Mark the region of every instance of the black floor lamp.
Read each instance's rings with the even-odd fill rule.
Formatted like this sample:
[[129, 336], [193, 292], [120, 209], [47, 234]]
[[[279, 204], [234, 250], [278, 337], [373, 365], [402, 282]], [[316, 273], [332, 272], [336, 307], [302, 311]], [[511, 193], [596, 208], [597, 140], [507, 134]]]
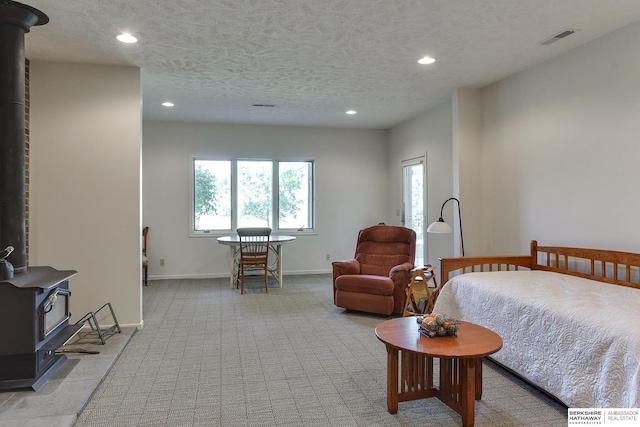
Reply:
[[448, 234], [452, 232], [452, 228], [444, 221], [443, 216], [443, 210], [446, 203], [452, 200], [458, 202], [458, 208], [459, 222], [461, 242], [462, 256], [465, 257], [462, 223], [460, 211], [460, 201], [456, 198], [453, 197], [446, 200], [441, 207], [440, 216], [437, 222], [431, 223], [427, 229], [427, 233]]

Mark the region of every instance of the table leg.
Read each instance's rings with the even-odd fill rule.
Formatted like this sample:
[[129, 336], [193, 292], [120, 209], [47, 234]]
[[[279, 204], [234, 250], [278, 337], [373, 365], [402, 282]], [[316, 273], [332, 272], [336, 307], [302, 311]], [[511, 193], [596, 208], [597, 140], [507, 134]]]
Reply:
[[399, 399], [398, 394], [398, 375], [399, 371], [398, 362], [398, 350], [391, 347], [387, 346], [387, 398], [388, 412], [391, 414], [396, 414], [398, 410]]
[[230, 288], [233, 289], [237, 279], [236, 257], [236, 249], [232, 244], [230, 247], [229, 245], [230, 251]]
[[474, 425], [475, 410], [475, 400], [480, 400], [482, 392], [482, 358], [440, 358], [440, 379], [439, 390], [436, 394], [437, 397], [451, 408], [461, 415], [463, 424], [466, 427]]
[[279, 287], [282, 288], [283, 277], [282, 268], [282, 245], [277, 245], [277, 273], [278, 277]]
[[482, 358], [476, 358], [475, 375], [475, 400], [481, 400], [482, 396], [482, 378], [483, 366], [483, 362]]
[[461, 408], [462, 423], [464, 427], [469, 427], [474, 425], [475, 411], [476, 383], [476, 366], [478, 358], [465, 358], [461, 360], [461, 376], [460, 380]]

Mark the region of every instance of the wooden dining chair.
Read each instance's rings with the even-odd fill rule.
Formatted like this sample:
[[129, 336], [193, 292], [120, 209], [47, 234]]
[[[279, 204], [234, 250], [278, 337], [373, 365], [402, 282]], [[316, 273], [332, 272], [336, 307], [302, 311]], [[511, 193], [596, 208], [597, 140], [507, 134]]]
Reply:
[[[264, 282], [265, 286], [265, 292], [268, 293], [268, 280], [269, 266], [268, 262], [269, 244], [271, 229], [266, 227], [264, 228], [238, 228], [237, 232], [240, 242], [240, 254], [238, 266], [238, 279], [240, 283], [241, 293], [243, 295], [245, 282]], [[247, 275], [246, 271], [256, 271], [257, 269], [262, 274]]]
[[147, 256], [147, 236], [149, 231], [149, 227], [145, 226], [142, 233], [143, 239], [142, 252], [143, 258], [142, 262], [143, 274], [143, 282], [146, 287], [148, 283], [148, 268], [149, 260]]

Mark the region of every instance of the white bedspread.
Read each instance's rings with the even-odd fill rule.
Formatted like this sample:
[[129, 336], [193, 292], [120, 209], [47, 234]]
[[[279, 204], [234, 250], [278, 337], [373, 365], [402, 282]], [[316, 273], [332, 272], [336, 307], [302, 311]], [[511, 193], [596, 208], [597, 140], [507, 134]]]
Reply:
[[585, 407], [610, 408], [623, 407], [640, 408], [640, 290], [545, 271], [507, 271], [462, 274], [451, 279], [443, 288], [437, 300], [434, 311], [484, 326], [497, 332], [504, 341], [503, 348], [491, 357], [552, 394], [570, 407]]

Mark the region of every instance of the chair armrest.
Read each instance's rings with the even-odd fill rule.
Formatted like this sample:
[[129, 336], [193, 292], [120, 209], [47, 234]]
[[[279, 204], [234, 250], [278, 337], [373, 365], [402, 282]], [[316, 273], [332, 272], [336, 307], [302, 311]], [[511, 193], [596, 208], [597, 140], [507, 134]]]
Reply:
[[333, 286], [334, 304], [336, 301], [336, 280], [340, 275], [359, 274], [360, 272], [360, 263], [354, 259], [350, 259], [352, 260], [336, 261], [332, 262], [333, 270]]
[[404, 291], [408, 286], [411, 281], [412, 276], [412, 272], [414, 265], [408, 262], [396, 266], [391, 269], [389, 273], [389, 277], [391, 278], [394, 283], [395, 290], [394, 291], [394, 296], [399, 297], [404, 296]]
[[405, 296], [406, 298], [405, 290], [408, 286], [411, 280], [414, 265], [408, 262], [396, 266], [391, 269], [389, 273], [389, 276], [394, 283], [394, 313], [403, 313], [405, 306]]
[[409, 283], [411, 277], [414, 266], [413, 264], [407, 262], [396, 266], [391, 269], [389, 273], [389, 277], [393, 279], [394, 279], [394, 276], [398, 275], [402, 275], [406, 276], [409, 280], [409, 281], [406, 282]]
[[332, 262], [334, 279], [341, 275], [352, 274], [360, 274], [360, 263], [354, 259], [349, 260], [337, 261]]

